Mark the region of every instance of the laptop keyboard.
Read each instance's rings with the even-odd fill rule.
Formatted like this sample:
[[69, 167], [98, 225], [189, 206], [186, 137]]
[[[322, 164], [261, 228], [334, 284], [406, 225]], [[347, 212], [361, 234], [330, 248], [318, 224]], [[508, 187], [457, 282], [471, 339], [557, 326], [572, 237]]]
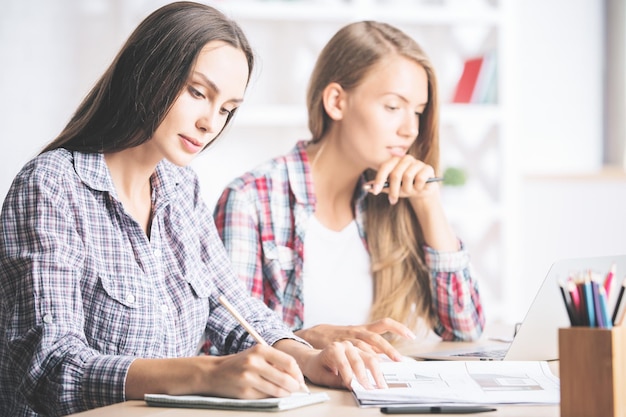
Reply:
[[456, 356], [475, 357], [495, 360], [502, 359], [506, 356], [507, 349], [494, 349], [490, 350], [484, 350], [471, 352], [467, 352], [451, 355]]

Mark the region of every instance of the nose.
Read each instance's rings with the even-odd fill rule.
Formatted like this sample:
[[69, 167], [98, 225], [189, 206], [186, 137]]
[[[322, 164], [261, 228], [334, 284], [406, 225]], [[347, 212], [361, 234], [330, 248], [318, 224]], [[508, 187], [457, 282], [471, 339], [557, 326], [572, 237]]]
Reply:
[[220, 122], [219, 119], [219, 111], [213, 106], [209, 106], [209, 108], [202, 112], [197, 119], [196, 123], [196, 127], [204, 133], [216, 133], [218, 126]]
[[419, 132], [419, 116], [412, 111], [408, 111], [404, 118], [402, 125], [401, 125], [399, 133], [403, 136], [412, 139], [416, 139]]

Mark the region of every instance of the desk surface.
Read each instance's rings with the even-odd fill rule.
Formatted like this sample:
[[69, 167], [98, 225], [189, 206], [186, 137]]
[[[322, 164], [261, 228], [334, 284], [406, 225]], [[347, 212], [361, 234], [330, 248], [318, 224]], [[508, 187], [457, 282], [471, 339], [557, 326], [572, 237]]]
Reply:
[[[240, 411], [190, 409], [150, 407], [143, 401], [130, 401], [96, 409], [73, 415], [83, 417], [110, 417], [114, 416], [137, 417], [190, 417], [201, 416], [228, 417], [272, 415], [283, 417], [338, 417], [353, 417], [383, 416], [378, 408], [359, 408], [351, 392], [344, 390], [336, 390], [314, 386], [310, 386], [312, 392], [323, 391], [329, 395], [330, 401], [323, 403], [277, 413], [265, 413], [253, 411], [246, 412]], [[556, 406], [498, 406], [495, 412], [477, 414], [477, 416], [494, 417], [504, 416], [513, 417], [526, 417], [530, 416], [547, 417], [560, 417], [560, 408]], [[398, 347], [402, 353], [409, 356], [419, 352], [438, 350], [461, 346], [465, 343], [454, 342], [440, 342], [432, 338], [418, 342], [406, 343]], [[550, 365], [554, 373], [558, 376], [558, 363], [553, 361]], [[487, 343], [487, 339], [477, 343], [466, 343], [469, 346]], [[498, 336], [497, 332], [491, 332], [492, 335]]]

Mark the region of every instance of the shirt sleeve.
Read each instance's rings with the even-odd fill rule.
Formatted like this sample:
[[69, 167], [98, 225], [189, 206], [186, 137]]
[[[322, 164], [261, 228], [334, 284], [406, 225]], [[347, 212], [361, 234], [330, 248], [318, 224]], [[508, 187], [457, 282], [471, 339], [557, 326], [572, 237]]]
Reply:
[[424, 245], [426, 263], [430, 271], [433, 300], [433, 307], [436, 317], [434, 331], [445, 340], [453, 340], [468, 341], [478, 339], [481, 335], [485, 324], [485, 320], [479, 294], [477, 282], [473, 279], [470, 268], [469, 255], [461, 243], [461, 249], [456, 252], [440, 252]]
[[84, 330], [83, 296], [80, 283], [83, 277], [84, 247], [76, 229], [76, 224], [66, 196], [62, 178], [43, 169], [32, 173], [23, 173], [17, 177], [5, 200], [1, 218], [0, 267], [0, 296], [3, 300], [0, 321], [3, 334], [0, 343], [0, 361], [3, 373], [1, 385], [5, 383], [11, 384], [30, 407], [39, 413], [47, 415], [63, 415], [125, 400], [124, 383], [128, 368], [134, 358], [100, 355], [88, 345]]

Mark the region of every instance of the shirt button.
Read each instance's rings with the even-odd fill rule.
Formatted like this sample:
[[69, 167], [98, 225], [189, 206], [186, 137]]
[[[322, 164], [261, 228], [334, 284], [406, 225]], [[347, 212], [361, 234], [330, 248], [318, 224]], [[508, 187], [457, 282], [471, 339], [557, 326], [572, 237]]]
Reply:
[[43, 318], [44, 323], [49, 324], [53, 322], [53, 318], [51, 314], [45, 314]]
[[161, 306], [161, 310], [163, 314], [166, 314], [168, 311], [168, 306], [164, 304], [162, 305]]
[[130, 304], [134, 303], [135, 301], [135, 296], [131, 294], [128, 294], [126, 297], [126, 302]]
[[153, 253], [154, 253], [154, 255], [158, 258], [160, 257], [162, 253], [160, 249], [155, 249]]

